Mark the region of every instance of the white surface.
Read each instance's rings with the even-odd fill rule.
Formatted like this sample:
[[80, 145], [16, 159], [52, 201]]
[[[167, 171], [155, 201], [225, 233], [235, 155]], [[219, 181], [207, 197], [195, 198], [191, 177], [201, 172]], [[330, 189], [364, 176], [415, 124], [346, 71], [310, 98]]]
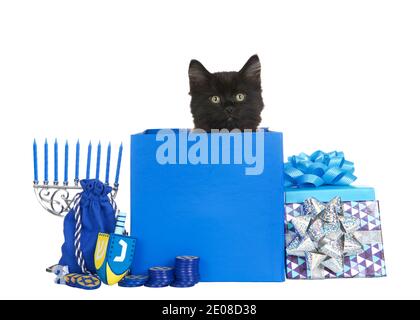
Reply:
[[[0, 298], [99, 298], [190, 299], [225, 298], [236, 299], [339, 298], [420, 298], [418, 241], [420, 222], [418, 208], [419, 157], [420, 59], [420, 4], [415, 1], [242, 1], [117, 1], [2, 1], [0, 5], [0, 110], [1, 150], [0, 161], [1, 195], [0, 272], [1, 276]], [[146, 288], [129, 290], [105, 287], [92, 293], [54, 285], [52, 276], [45, 273], [43, 268], [59, 259], [62, 236], [62, 220], [45, 213], [35, 200], [32, 189], [32, 141], [35, 136], [40, 144], [45, 137], [83, 141], [112, 140], [115, 146], [122, 140], [126, 146], [121, 176], [120, 206], [129, 209], [129, 136], [146, 128], [192, 127], [189, 106], [187, 69], [190, 58], [198, 58], [209, 70], [239, 69], [254, 52], [261, 56], [265, 107], [262, 125], [285, 132], [285, 155], [305, 151], [341, 149], [355, 162], [359, 183], [375, 186], [381, 204], [386, 257], [389, 276], [385, 278], [330, 281], [291, 281], [281, 284], [201, 284], [189, 290], [165, 289], [155, 290]]]

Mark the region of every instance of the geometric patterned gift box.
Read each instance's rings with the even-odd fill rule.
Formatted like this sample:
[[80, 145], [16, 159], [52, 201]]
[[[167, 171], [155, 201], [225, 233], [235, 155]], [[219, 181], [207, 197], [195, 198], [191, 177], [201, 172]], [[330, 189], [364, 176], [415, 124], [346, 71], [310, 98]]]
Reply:
[[[386, 276], [386, 271], [383, 246], [379, 204], [375, 199], [373, 188], [337, 187], [321, 187], [298, 190], [294, 189], [286, 189], [285, 220], [286, 248], [296, 248], [293, 244], [294, 239], [302, 254], [295, 254], [296, 250], [290, 250], [286, 255], [286, 279], [317, 279], [340, 278], [359, 278], [382, 277]], [[342, 254], [339, 270], [334, 270], [334, 263], [331, 268], [325, 261], [326, 257], [323, 253], [330, 252], [321, 249], [313, 244], [304, 233], [299, 236], [299, 221], [310, 221], [304, 218], [309, 214], [305, 208], [305, 200], [309, 198], [316, 198], [327, 207], [333, 196], [341, 196], [340, 209], [340, 221], [352, 221], [358, 224], [345, 236], [356, 240], [358, 246], [357, 251]], [[306, 230], [310, 230], [309, 224], [314, 224], [315, 218], [305, 225]], [[302, 240], [307, 239], [310, 244], [308, 248], [308, 243]], [[340, 228], [344, 230], [342, 223]]]

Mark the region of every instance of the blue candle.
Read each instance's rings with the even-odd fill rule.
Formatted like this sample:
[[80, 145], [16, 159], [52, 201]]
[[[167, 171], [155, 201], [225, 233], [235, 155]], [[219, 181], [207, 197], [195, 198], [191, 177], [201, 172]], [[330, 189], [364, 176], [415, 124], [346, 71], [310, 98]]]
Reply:
[[100, 169], [101, 153], [101, 143], [99, 142], [97, 149], [97, 155], [96, 172], [96, 178], [98, 181], [100, 174]]
[[37, 148], [37, 144], [35, 139], [34, 138], [33, 147], [33, 153], [34, 177], [34, 183], [38, 184], [38, 165]]
[[123, 147], [122, 142], [119, 149], [119, 151], [117, 165], [115, 181], [114, 185], [118, 186], [119, 182], [119, 178], [120, 172], [121, 163]]
[[75, 174], [75, 181], [79, 181], [79, 168], [80, 152], [80, 143], [78, 139], [76, 146], [76, 157]]
[[69, 150], [68, 141], [66, 141], [65, 148], [65, 163], [64, 168], [65, 166], [64, 173], [64, 183], [67, 184], [68, 182], [68, 152]]
[[106, 169], [106, 173], [105, 182], [108, 186], [109, 182], [109, 174], [110, 168], [111, 152], [111, 144], [109, 143], [107, 150], [107, 156]]
[[90, 141], [88, 148], [87, 162], [86, 173], [86, 179], [90, 179], [90, 169], [91, 159], [92, 145]]
[[44, 182], [47, 183], [48, 181], [48, 142], [46, 138], [44, 146]]
[[58, 144], [57, 139], [55, 139], [54, 146], [54, 182], [58, 182]]

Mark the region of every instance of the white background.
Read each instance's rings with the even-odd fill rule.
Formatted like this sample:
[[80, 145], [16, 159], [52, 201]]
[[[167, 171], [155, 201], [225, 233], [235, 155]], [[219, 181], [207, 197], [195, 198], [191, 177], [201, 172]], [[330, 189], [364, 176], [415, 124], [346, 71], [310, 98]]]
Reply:
[[[0, 298], [71, 298], [202, 299], [377, 298], [420, 298], [418, 239], [420, 225], [418, 199], [419, 166], [420, 50], [420, 4], [415, 1], [155, 1], [16, 1], [0, 2], [0, 119], [1, 141], [0, 168], [1, 229], [0, 234]], [[388, 278], [318, 281], [289, 281], [285, 283], [255, 284], [240, 283], [224, 284], [200, 284], [188, 290], [104, 287], [91, 293], [52, 284], [53, 277], [44, 272], [45, 267], [58, 261], [62, 239], [62, 220], [44, 212], [36, 201], [32, 189], [32, 140], [37, 137], [41, 148], [43, 138], [69, 140], [73, 147], [77, 138], [81, 139], [84, 157], [87, 141], [112, 141], [115, 151], [119, 142], [124, 141], [125, 151], [121, 176], [121, 191], [118, 198], [120, 207], [129, 209], [129, 135], [148, 128], [192, 127], [189, 105], [187, 69], [191, 58], [199, 59], [211, 71], [238, 70], [253, 53], [258, 53], [261, 60], [265, 107], [262, 125], [284, 132], [286, 156], [303, 151], [311, 152], [317, 149], [345, 151], [347, 158], [355, 162], [359, 183], [374, 186], [381, 204]]]

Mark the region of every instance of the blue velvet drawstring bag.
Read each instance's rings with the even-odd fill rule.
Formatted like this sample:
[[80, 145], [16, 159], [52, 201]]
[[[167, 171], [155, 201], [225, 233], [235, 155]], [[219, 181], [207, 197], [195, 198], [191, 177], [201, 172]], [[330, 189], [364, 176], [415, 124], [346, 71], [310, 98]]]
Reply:
[[62, 256], [58, 264], [68, 266], [70, 273], [96, 273], [94, 262], [94, 254], [98, 233], [113, 233], [115, 228], [116, 220], [116, 206], [110, 196], [112, 188], [95, 179], [80, 181], [83, 191], [77, 196], [71, 209], [64, 219], [64, 235], [65, 241], [62, 247]]

